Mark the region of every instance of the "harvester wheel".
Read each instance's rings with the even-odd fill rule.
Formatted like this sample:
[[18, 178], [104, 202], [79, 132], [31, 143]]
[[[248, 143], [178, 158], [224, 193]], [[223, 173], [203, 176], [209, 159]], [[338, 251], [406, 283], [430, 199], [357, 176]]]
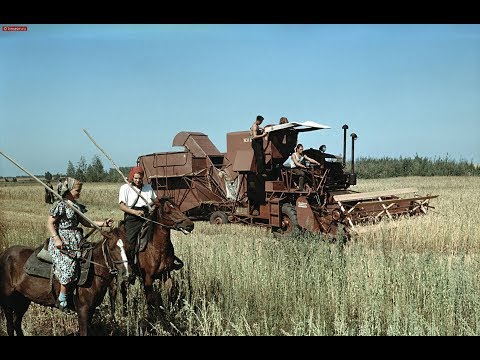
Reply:
[[282, 217], [281, 226], [279, 229], [278, 233], [282, 235], [293, 234], [299, 231], [299, 229], [297, 217], [297, 213], [295, 208], [292, 204], [286, 203], [282, 205]]
[[212, 213], [210, 217], [210, 223], [213, 224], [217, 225], [226, 224], [228, 223], [228, 218], [226, 213], [222, 211], [216, 211]]

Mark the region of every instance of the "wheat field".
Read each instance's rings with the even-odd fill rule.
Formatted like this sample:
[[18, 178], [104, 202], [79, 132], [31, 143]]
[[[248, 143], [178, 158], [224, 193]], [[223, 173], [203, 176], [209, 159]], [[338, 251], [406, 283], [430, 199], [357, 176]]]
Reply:
[[[359, 179], [359, 184], [352, 188], [357, 191], [373, 191], [416, 186], [420, 195], [440, 195], [430, 203], [434, 208], [425, 216], [387, 221], [362, 227], [362, 231], [346, 244], [325, 242], [320, 235], [307, 235], [278, 239], [266, 229], [233, 224], [215, 226], [205, 222], [196, 222], [194, 231], [188, 235], [173, 231], [172, 236], [176, 254], [185, 262], [185, 267], [173, 275], [178, 293], [173, 303], [164, 302], [163, 317], [153, 324], [157, 335], [370, 335], [480, 335], [480, 240], [480, 177], [405, 177], [376, 180]], [[15, 244], [37, 246], [48, 236], [46, 222], [49, 205], [43, 202], [43, 186], [33, 183], [28, 185], [4, 184], [0, 187], [0, 250]], [[98, 335], [148, 335], [142, 330], [146, 310], [141, 287], [138, 280], [129, 293], [127, 316], [123, 316], [118, 305], [114, 319], [110, 314], [108, 294], [94, 316], [93, 332]], [[56, 310], [32, 304], [24, 317], [23, 328], [26, 335], [51, 335], [60, 336], [75, 333], [77, 329], [76, 317]], [[89, 219], [96, 220], [112, 217], [118, 221], [124, 216], [117, 206], [119, 184], [85, 183], [80, 200], [87, 205]], [[5, 318], [0, 316], [0, 335], [6, 335]], [[164, 291], [157, 285], [160, 296], [165, 300]]]

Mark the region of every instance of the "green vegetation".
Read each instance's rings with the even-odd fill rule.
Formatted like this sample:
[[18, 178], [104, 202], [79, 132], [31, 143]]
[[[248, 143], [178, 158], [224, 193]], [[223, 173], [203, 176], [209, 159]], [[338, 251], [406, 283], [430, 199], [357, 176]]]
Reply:
[[[107, 172], [104, 168], [102, 161], [98, 155], [94, 155], [92, 159], [90, 164], [88, 165], [83, 155], [81, 156], [76, 166], [74, 166], [72, 162], [68, 161], [66, 173], [66, 176], [73, 177], [81, 181], [86, 182], [122, 182], [120, 175], [114, 168], [110, 168]], [[131, 167], [119, 167], [119, 169], [125, 177], [128, 176]]]
[[[57, 181], [66, 176], [73, 177], [82, 181], [83, 182], [115, 182], [119, 183], [123, 182], [117, 170], [111, 167], [108, 171], [104, 169], [100, 156], [94, 155], [90, 164], [88, 164], [82, 155], [76, 166], [75, 167], [71, 161], [68, 161], [66, 172], [64, 175], [58, 173], [53, 175], [47, 170], [44, 175], [36, 175], [39, 179], [47, 181]], [[0, 182], [14, 182], [21, 181], [30, 183], [36, 181], [26, 174], [25, 176], [9, 177], [4, 177], [0, 176]], [[119, 167], [120, 172], [126, 177], [128, 176], [131, 166]]]
[[[307, 235], [279, 240], [263, 228], [229, 224], [216, 226], [196, 221], [194, 230], [189, 236], [173, 230], [172, 237], [176, 253], [185, 263], [184, 268], [172, 274], [179, 291], [173, 303], [165, 303], [165, 317], [153, 325], [161, 335], [452, 335], [480, 335], [480, 248], [479, 177], [400, 177], [377, 180], [364, 180], [352, 190], [373, 191], [416, 186], [419, 194], [438, 194], [439, 198], [432, 200], [429, 214], [416, 218], [407, 218], [359, 227], [360, 234], [345, 245], [324, 241], [320, 235]], [[43, 203], [43, 187], [32, 185], [27, 197], [23, 185], [0, 187], [0, 216], [4, 225], [3, 247], [17, 244], [38, 245], [48, 235], [45, 224], [49, 205]], [[95, 331], [103, 335], [143, 335], [142, 321], [145, 317], [145, 304], [141, 287], [139, 280], [130, 290], [128, 314], [124, 318], [118, 305], [115, 323], [111, 318], [107, 295], [94, 318]], [[32, 305], [26, 314], [24, 328], [26, 335], [64, 335], [77, 331], [76, 317], [62, 314], [58, 310]], [[100, 219], [110, 216], [119, 221], [123, 216], [116, 204], [120, 184], [85, 184], [81, 200], [88, 206], [90, 219]], [[5, 321], [2, 314], [0, 318], [0, 335], [5, 335]]]
[[[421, 157], [417, 155], [413, 158], [388, 158], [390, 157], [378, 158], [362, 157], [355, 161], [355, 171], [359, 178], [368, 179], [413, 176], [480, 176], [480, 166], [474, 164], [465, 160], [457, 161], [445, 157], [444, 159], [438, 158], [432, 160], [425, 157]], [[350, 164], [347, 164], [347, 168], [350, 168]]]
[[[413, 158], [392, 158], [386, 157], [382, 158], [360, 157], [355, 162], [355, 171], [360, 179], [374, 179], [394, 177], [419, 176], [480, 176], [480, 165], [464, 160], [457, 161], [447, 158], [449, 157], [431, 159], [417, 155]], [[99, 156], [94, 155], [89, 165], [83, 156], [81, 156], [76, 166], [69, 160], [67, 166], [65, 175], [56, 174], [52, 176], [50, 172], [46, 172], [44, 178], [57, 181], [60, 178], [66, 176], [74, 177], [85, 182], [123, 182], [119, 174], [113, 167], [106, 171]], [[22, 177], [0, 177], [0, 180], [7, 182], [15, 182], [18, 180], [31, 180], [27, 175]], [[131, 167], [118, 167], [124, 176], [127, 177]], [[350, 171], [351, 166], [351, 162], [347, 161], [347, 171]]]

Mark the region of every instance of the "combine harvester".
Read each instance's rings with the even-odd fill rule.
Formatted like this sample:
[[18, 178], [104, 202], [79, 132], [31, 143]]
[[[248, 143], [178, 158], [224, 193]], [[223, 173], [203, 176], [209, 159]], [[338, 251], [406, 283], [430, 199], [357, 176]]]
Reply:
[[[327, 153], [324, 144], [317, 149], [304, 150], [304, 154], [318, 161], [321, 166], [308, 166], [305, 191], [297, 191], [298, 177], [282, 165], [295, 148], [299, 133], [313, 131], [325, 131], [329, 126], [308, 121], [265, 126], [265, 130], [270, 134], [263, 138], [267, 173], [267, 178], [257, 175], [254, 153], [251, 147], [249, 131], [232, 132], [227, 134], [227, 153], [221, 153], [205, 134], [197, 132], [180, 132], [174, 137], [172, 146], [183, 147], [183, 151], [153, 153], [139, 156], [137, 164], [143, 166], [146, 178], [158, 195], [173, 197], [181, 210], [194, 220], [208, 220], [213, 224], [240, 223], [267, 227], [277, 234], [287, 234], [301, 229], [335, 235], [339, 228], [350, 230], [360, 223], [375, 221], [385, 217], [392, 218], [404, 215], [426, 214], [431, 199], [439, 195], [417, 196], [415, 188], [409, 188], [372, 192], [356, 192], [350, 189], [357, 181], [354, 169], [354, 143], [357, 136], [351, 133], [351, 172], [346, 172], [347, 125], [343, 125], [343, 158]], [[254, 203], [260, 211], [252, 215]]]

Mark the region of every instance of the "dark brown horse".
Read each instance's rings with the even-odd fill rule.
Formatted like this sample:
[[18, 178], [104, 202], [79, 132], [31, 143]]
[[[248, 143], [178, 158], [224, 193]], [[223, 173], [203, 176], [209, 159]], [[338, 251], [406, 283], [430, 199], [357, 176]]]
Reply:
[[[28, 275], [24, 270], [24, 265], [30, 256], [35, 250], [29, 247], [16, 245], [5, 250], [0, 256], [0, 304], [6, 318], [8, 336], [13, 336], [15, 331], [18, 336], [23, 336], [21, 324], [24, 315], [32, 301], [45, 306], [54, 307], [59, 291], [59, 282], [55, 277], [51, 284], [50, 279]], [[123, 242], [126, 237], [125, 232], [118, 227], [109, 232], [102, 232], [103, 240], [93, 245], [90, 271], [94, 273], [89, 275], [89, 279], [83, 287], [77, 287], [73, 297], [72, 309], [76, 311], [78, 316], [79, 330], [80, 335], [86, 335], [96, 308], [103, 300], [109, 285], [114, 279], [117, 273], [127, 276], [130, 270], [123, 247]]]
[[[148, 308], [148, 319], [151, 323], [153, 319], [155, 309], [156, 298], [153, 288], [153, 284], [156, 279], [160, 279], [165, 284], [167, 281], [171, 283], [171, 277], [170, 272], [182, 266], [174, 253], [174, 249], [171, 239], [171, 230], [173, 229], [188, 234], [193, 230], [194, 224], [186, 215], [181, 212], [178, 206], [173, 203], [171, 198], [163, 197], [159, 199], [160, 204], [153, 212], [150, 218], [153, 224], [153, 236], [147, 243], [144, 251], [138, 252], [138, 261], [136, 265], [133, 265], [132, 259], [129, 259], [136, 275], [140, 277], [142, 282]], [[123, 305], [123, 313], [126, 314], [127, 296], [127, 282], [123, 281], [120, 285]], [[115, 283], [113, 282], [110, 288], [110, 296], [112, 313], [114, 314], [115, 310], [116, 292], [117, 288]], [[131, 252], [127, 250], [128, 255]]]

